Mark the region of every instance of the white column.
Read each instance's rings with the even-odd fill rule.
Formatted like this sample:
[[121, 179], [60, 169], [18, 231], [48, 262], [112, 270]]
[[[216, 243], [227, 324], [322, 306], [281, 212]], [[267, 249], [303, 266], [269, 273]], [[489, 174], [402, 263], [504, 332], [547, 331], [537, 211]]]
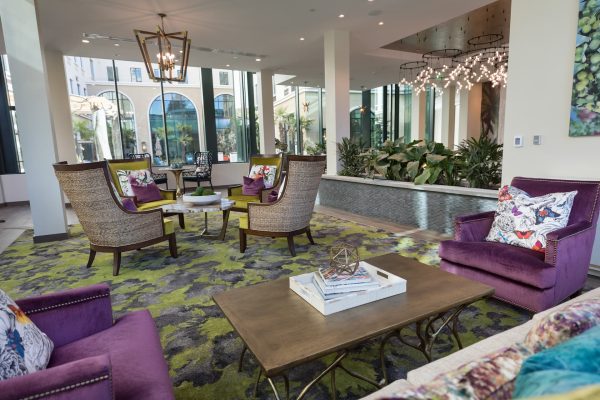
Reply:
[[453, 84], [444, 90], [442, 97], [442, 143], [448, 148], [453, 149], [454, 147], [455, 109], [455, 88]]
[[464, 89], [459, 91], [459, 97], [458, 101], [460, 105], [459, 108], [457, 117], [458, 119], [458, 128], [455, 133], [455, 144], [459, 145], [470, 136], [468, 135], [469, 125], [469, 90]]
[[418, 96], [413, 88], [412, 92], [411, 111], [411, 140], [423, 140], [425, 137], [425, 126], [426, 92], [421, 92]]
[[0, 1], [0, 16], [5, 46], [11, 71], [17, 117], [29, 195], [34, 231], [34, 241], [46, 241], [66, 237], [67, 227], [63, 197], [51, 165], [58, 160], [56, 143], [50, 105], [52, 101], [51, 97], [38, 27], [34, 0]]
[[275, 129], [274, 120], [273, 97], [273, 81], [272, 83], [273, 74], [271, 70], [262, 70], [256, 74], [257, 78], [257, 96], [259, 119], [260, 152], [263, 154], [275, 154]]
[[337, 144], [350, 135], [350, 119], [349, 115], [350, 105], [350, 68], [349, 45], [350, 39], [349, 32], [332, 30], [325, 32], [324, 38], [325, 82], [326, 98], [326, 118], [327, 136], [326, 140], [327, 160], [327, 175], [336, 175], [339, 169]]
[[77, 163], [76, 149], [76, 145], [72, 129], [72, 124], [69, 94], [67, 88], [63, 54], [55, 50], [45, 49], [44, 55], [48, 79], [48, 85], [49, 95], [51, 99], [50, 106], [56, 141], [58, 152], [58, 159], [61, 161], [67, 161], [71, 163]]

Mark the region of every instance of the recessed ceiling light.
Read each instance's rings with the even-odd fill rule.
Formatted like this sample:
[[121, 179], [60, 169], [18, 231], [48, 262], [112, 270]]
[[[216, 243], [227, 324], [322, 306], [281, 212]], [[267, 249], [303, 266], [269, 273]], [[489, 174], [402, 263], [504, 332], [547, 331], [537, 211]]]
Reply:
[[90, 41], [86, 39], [82, 39], [82, 41], [81, 39], [82, 43], [87, 43], [85, 44], [90, 43]]
[[226, 67], [230, 67], [230, 64], [226, 64]]
[[183, 53], [183, 50], [180, 50], [179, 53]]
[[346, 17], [345, 16], [344, 14], [341, 14], [337, 17], [342, 18]]
[[384, 25], [384, 23], [385, 22], [381, 21], [377, 24], [380, 26]]
[[306, 39], [304, 37], [300, 37], [300, 41], [304, 41]]
[[368, 2], [374, 2], [374, 0], [368, 0]]
[[114, 43], [114, 46], [118, 47], [121, 45], [118, 43]]
[[256, 58], [256, 61], [259, 62], [261, 61], [261, 58]]

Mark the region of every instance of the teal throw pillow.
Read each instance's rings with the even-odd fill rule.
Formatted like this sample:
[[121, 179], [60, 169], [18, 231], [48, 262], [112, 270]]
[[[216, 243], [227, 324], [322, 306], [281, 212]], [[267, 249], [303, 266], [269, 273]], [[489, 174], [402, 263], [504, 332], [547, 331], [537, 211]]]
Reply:
[[564, 393], [571, 391], [582, 386], [600, 383], [600, 326], [597, 326], [555, 347], [540, 352], [528, 358], [523, 364], [516, 381], [513, 397], [518, 398]]

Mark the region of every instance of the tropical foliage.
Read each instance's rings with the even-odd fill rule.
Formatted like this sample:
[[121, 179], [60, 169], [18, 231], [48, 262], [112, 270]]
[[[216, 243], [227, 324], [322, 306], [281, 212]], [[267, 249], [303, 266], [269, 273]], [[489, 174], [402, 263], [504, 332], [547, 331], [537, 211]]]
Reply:
[[355, 140], [345, 138], [338, 145], [339, 158], [342, 168], [340, 175], [349, 176], [365, 176], [371, 178], [380, 177], [391, 180], [414, 182], [416, 184], [468, 185], [469, 187], [490, 188], [499, 185], [501, 176], [502, 146], [487, 137], [479, 139], [470, 139], [462, 142], [457, 151], [453, 151], [447, 148], [443, 144], [422, 140], [417, 140], [407, 144], [401, 139], [394, 142], [388, 140], [379, 148], [363, 149], [362, 145]]
[[459, 174], [461, 178], [468, 182], [469, 187], [484, 188], [491, 188], [499, 185], [501, 180], [502, 158], [503, 153], [502, 146], [489, 138], [484, 136], [479, 139], [471, 138], [462, 142], [458, 147], [456, 154], [456, 158], [459, 166]]

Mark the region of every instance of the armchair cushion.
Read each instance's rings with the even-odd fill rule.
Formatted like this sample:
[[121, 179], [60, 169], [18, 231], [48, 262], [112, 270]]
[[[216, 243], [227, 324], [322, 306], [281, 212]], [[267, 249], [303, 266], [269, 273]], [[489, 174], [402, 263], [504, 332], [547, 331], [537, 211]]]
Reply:
[[176, 203], [176, 200], [160, 200], [158, 201], [153, 201], [151, 202], [138, 204], [137, 208], [140, 211], [148, 210], [152, 209], [157, 208], [164, 205], [172, 204]]
[[260, 177], [255, 178], [248, 177], [243, 177], [243, 186], [242, 191], [244, 195], [251, 196], [258, 196], [265, 187], [265, 183], [263, 177], [258, 176]]
[[134, 170], [126, 170], [118, 169], [116, 173], [118, 180], [122, 193], [126, 196], [136, 196], [136, 195], [131, 185], [131, 181], [134, 180], [139, 185], [144, 186], [154, 182], [152, 175], [150, 171], [146, 169]]
[[277, 173], [278, 168], [277, 165], [253, 165], [250, 170], [249, 177], [253, 179], [264, 178], [264, 187], [268, 189], [273, 187], [276, 183]]
[[255, 202], [260, 202], [260, 200], [259, 196], [236, 195], [235, 195], [233, 196], [229, 196], [228, 199], [231, 200], [235, 201], [235, 207], [237, 208], [246, 209], [246, 211], [248, 207], [248, 203]]
[[495, 213], [494, 211], [462, 216], [458, 216], [455, 221], [455, 240], [464, 241], [474, 241], [476, 242], [483, 241], [488, 234], [492, 225], [494, 219]]
[[160, 190], [154, 181], [152, 180], [145, 182], [141, 182], [133, 175], [129, 175], [129, 185], [135, 196], [140, 203], [146, 203], [154, 201], [158, 201], [162, 200], [162, 196]]
[[54, 368], [83, 358], [92, 357], [104, 354], [110, 354], [115, 399], [129, 399], [160, 400], [173, 398], [172, 385], [164, 359], [160, 342], [154, 321], [147, 309], [130, 313], [116, 320], [114, 325], [110, 328], [64, 346], [55, 349], [48, 368]]
[[537, 197], [533, 197], [524, 191], [512, 186], [505, 186], [500, 191], [497, 209], [493, 224], [486, 239], [488, 241], [498, 242], [523, 247], [540, 251], [544, 251], [546, 244], [546, 235], [550, 232], [565, 227], [569, 221], [569, 217], [577, 191], [552, 193]]
[[442, 259], [458, 264], [481, 270], [519, 282], [542, 289], [553, 287], [556, 281], [556, 268], [544, 262], [544, 253], [539, 252], [524, 248], [495, 242], [465, 242], [449, 240], [440, 243], [439, 254]]
[[11, 378], [42, 370], [47, 366], [54, 345], [50, 338], [38, 328], [6, 293], [0, 290], [0, 380]]
[[239, 219], [239, 228], [242, 229], [249, 229], [248, 221], [248, 217], [247, 214], [243, 214], [245, 215], [241, 215]]
[[28, 375], [16, 377], [5, 381], [0, 381], [0, 399], [4, 400], [13, 399], [38, 399], [51, 400], [78, 399], [101, 400], [113, 400], [113, 396], [110, 357], [107, 353], [98, 356], [80, 359]]

